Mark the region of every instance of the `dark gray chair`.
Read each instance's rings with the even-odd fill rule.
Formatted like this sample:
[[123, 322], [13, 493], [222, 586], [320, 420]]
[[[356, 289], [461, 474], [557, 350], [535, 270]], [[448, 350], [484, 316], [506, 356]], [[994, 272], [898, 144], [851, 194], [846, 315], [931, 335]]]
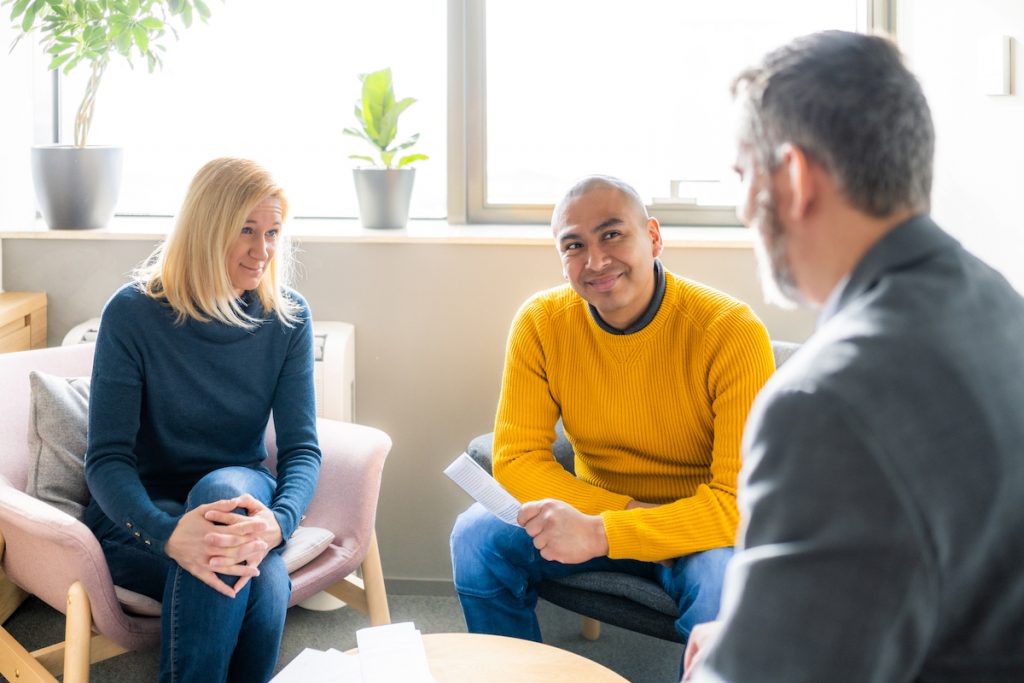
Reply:
[[[560, 579], [542, 581], [537, 588], [539, 596], [554, 604], [582, 615], [583, 619], [581, 631], [586, 639], [597, 640], [602, 622], [673, 642], [681, 642], [673, 624], [679, 615], [676, 604], [660, 586], [652, 581], [624, 573], [595, 571], [582, 573]], [[493, 432], [476, 437], [470, 443], [466, 452], [490, 473], [493, 444]], [[556, 440], [552, 446], [555, 459], [567, 470], [574, 473], [574, 452], [564, 434], [560, 419], [556, 425]], [[800, 346], [789, 342], [773, 341], [772, 345], [777, 367], [782, 365]]]

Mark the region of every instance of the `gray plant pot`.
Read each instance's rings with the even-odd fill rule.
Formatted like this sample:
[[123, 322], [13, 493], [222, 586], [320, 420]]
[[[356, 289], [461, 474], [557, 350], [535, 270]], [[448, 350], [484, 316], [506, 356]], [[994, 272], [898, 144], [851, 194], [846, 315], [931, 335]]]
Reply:
[[398, 229], [405, 228], [408, 220], [411, 195], [415, 176], [415, 169], [354, 169], [353, 173], [361, 221], [365, 228], [380, 229]]
[[44, 219], [50, 229], [93, 229], [102, 227], [108, 223], [114, 211], [122, 182], [123, 148], [101, 146], [78, 148], [66, 145], [50, 145], [32, 147], [32, 171], [37, 204]]

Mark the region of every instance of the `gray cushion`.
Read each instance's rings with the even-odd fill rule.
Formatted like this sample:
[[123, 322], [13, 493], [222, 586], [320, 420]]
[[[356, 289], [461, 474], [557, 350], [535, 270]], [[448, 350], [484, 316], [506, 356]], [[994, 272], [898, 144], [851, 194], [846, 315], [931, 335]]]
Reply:
[[782, 366], [800, 347], [799, 343], [783, 341], [777, 341], [773, 340], [771, 343], [776, 366], [777, 368]]
[[659, 584], [649, 580], [620, 572], [591, 571], [552, 580], [555, 582], [581, 590], [585, 590], [628, 598], [649, 608], [675, 619], [679, 616], [678, 606]]
[[63, 378], [32, 371], [30, 375], [31, 400], [28, 438], [29, 452], [29, 468], [26, 492], [80, 520], [90, 499], [84, 475], [84, 459], [86, 450], [90, 378]]

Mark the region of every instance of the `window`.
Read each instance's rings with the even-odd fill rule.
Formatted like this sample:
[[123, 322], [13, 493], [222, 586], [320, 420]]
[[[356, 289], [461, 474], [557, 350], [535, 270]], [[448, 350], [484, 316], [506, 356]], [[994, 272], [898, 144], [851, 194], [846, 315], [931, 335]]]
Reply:
[[553, 203], [576, 178], [593, 173], [616, 175], [633, 184], [663, 221], [685, 224], [736, 224], [731, 204], [735, 195], [731, 99], [728, 88], [732, 78], [764, 53], [798, 35], [824, 29], [865, 30], [878, 4], [857, 0], [718, 0], [711, 2], [668, 0], [558, 0], [520, 0], [516, 3], [469, 0], [465, 3], [467, 83], [467, 214], [470, 221], [547, 221]]
[[[209, 24], [198, 23], [169, 42], [163, 70], [153, 74], [133, 73], [123, 61], [113, 60], [101, 85], [89, 143], [125, 146], [125, 177], [118, 209], [121, 214], [172, 215], [177, 209], [188, 181], [203, 162], [221, 154], [257, 158], [276, 174], [290, 195], [293, 216], [354, 217], [358, 214], [348, 155], [367, 152], [363, 142], [340, 133], [353, 123], [352, 109], [360, 91], [357, 74], [391, 65], [398, 95], [419, 100], [403, 116], [400, 134], [422, 133], [416, 150], [431, 157], [418, 165], [412, 210], [413, 218], [448, 218], [452, 222], [547, 222], [552, 204], [575, 178], [597, 171], [617, 175], [634, 184], [663, 222], [674, 224], [734, 224], [728, 82], [741, 68], [794, 35], [824, 28], [862, 29], [889, 25], [893, 0], [631, 0], [516, 0], [379, 0], [370, 4], [312, 0], [284, 5], [273, 0], [213, 3]], [[66, 142], [87, 73], [83, 66], [62, 80], [60, 126]]]
[[[146, 75], [144, 64], [136, 64], [134, 73], [122, 59], [112, 60], [101, 84], [89, 142], [115, 144], [125, 147], [124, 181], [118, 207], [119, 214], [172, 214], [177, 211], [189, 180], [202, 164], [219, 155], [234, 155], [256, 159], [270, 169], [286, 189], [294, 216], [355, 217], [357, 210], [349, 154], [368, 154], [367, 143], [340, 132], [354, 123], [353, 107], [361, 92], [358, 74], [391, 66], [398, 96], [418, 99], [402, 116], [399, 134], [422, 133], [416, 150], [431, 157], [418, 164], [413, 216], [445, 217], [446, 149], [446, 44], [445, 3], [441, 0], [380, 0], [364, 3], [311, 0], [284, 4], [278, 0], [245, 0], [241, 2], [209, 2], [212, 14], [207, 24], [197, 22], [168, 43], [163, 69]], [[87, 67], [78, 67], [62, 86], [64, 141], [70, 141], [74, 116], [88, 73]]]

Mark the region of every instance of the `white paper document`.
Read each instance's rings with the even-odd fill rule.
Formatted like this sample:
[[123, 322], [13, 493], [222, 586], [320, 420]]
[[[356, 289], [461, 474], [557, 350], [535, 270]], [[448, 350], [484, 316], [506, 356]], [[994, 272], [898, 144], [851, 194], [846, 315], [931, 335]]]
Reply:
[[520, 502], [509, 493], [488, 473], [468, 455], [465, 451], [445, 469], [444, 473], [472, 497], [501, 520], [512, 525], [518, 525], [516, 520], [521, 507]]
[[359, 629], [356, 633], [362, 679], [362, 683], [436, 683], [430, 672], [420, 631], [410, 622]]
[[359, 658], [333, 649], [324, 652], [307, 647], [276, 675], [269, 683], [363, 683]]

